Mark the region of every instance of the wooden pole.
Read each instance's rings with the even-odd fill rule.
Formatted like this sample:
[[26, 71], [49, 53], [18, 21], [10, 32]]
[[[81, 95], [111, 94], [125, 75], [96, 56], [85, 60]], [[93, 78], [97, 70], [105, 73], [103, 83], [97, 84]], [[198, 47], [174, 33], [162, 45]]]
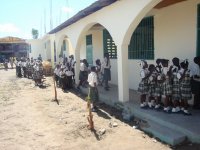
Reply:
[[55, 81], [56, 83], [54, 76], [53, 77], [54, 89], [55, 98], [54, 101], [56, 101], [59, 106], [59, 103], [57, 97], [57, 93], [56, 86]]
[[88, 128], [88, 129], [93, 130], [94, 130], [94, 125], [92, 111], [91, 110], [91, 106], [90, 99], [87, 99], [87, 105], [89, 113], [89, 114], [87, 118], [89, 123]]

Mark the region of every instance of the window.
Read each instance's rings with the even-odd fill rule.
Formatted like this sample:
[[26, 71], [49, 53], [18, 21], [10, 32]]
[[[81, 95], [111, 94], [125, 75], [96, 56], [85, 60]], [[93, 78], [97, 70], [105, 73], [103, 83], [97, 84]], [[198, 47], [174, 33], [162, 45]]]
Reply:
[[199, 3], [197, 10], [197, 46], [196, 55], [199, 56], [200, 56], [200, 5]]
[[104, 53], [109, 53], [110, 58], [113, 59], [117, 59], [117, 47], [114, 42], [111, 36], [107, 30], [105, 28], [103, 31], [103, 41]]
[[128, 49], [128, 55], [129, 59], [146, 59], [153, 60], [154, 58], [154, 18], [152, 17], [146, 17], [148, 18], [144, 18], [139, 24], [135, 30], [132, 35]]
[[86, 38], [86, 57], [88, 64], [92, 65], [93, 63], [93, 52], [92, 39], [92, 35], [87, 35]]

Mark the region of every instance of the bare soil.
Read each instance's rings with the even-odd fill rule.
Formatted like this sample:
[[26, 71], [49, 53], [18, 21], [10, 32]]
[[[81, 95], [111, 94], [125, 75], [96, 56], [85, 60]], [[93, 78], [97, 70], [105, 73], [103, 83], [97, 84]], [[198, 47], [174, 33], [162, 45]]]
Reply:
[[[53, 102], [54, 96], [53, 82], [52, 77], [47, 77], [45, 82], [46, 88], [35, 87], [34, 83], [32, 80], [24, 78], [16, 78], [15, 73], [15, 69], [6, 71], [2, 69], [0, 71], [0, 129], [0, 150], [77, 150], [152, 150], [167, 150], [171, 149], [169, 145], [164, 144], [149, 136], [139, 130], [134, 128], [120, 119], [120, 112], [103, 104], [99, 104], [99, 111], [93, 114], [93, 116], [95, 131], [90, 131], [87, 127], [88, 123], [87, 120], [88, 112], [86, 106], [86, 102], [83, 95], [73, 91], [65, 93], [60, 89], [57, 89], [58, 94], [59, 104]], [[99, 133], [100, 128], [106, 130], [104, 134]], [[112, 123], [116, 123], [118, 127], [112, 127]], [[189, 147], [192, 148], [191, 144]]]

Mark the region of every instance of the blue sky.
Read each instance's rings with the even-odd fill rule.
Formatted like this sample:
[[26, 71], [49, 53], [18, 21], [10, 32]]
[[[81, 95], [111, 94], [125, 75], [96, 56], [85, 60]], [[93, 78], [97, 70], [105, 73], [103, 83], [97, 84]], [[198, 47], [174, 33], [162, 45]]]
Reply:
[[[40, 38], [43, 34], [44, 36], [45, 26], [45, 21], [46, 23], [46, 31], [47, 33], [50, 29], [50, 0], [1, 0], [0, 19], [0, 39], [1, 37], [10, 36], [14, 36], [28, 39], [32, 38], [31, 32], [32, 28], [39, 30], [39, 36]], [[53, 27], [55, 27], [66, 20], [74, 15], [79, 11], [83, 9], [91, 4], [97, 0], [52, 0], [52, 9]]]

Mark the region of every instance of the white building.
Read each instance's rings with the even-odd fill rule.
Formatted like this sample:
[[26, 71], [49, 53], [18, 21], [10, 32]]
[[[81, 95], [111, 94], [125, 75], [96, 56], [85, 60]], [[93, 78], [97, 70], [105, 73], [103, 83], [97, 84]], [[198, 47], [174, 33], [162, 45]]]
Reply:
[[[99, 0], [77, 14], [51, 31], [42, 39], [40, 44], [35, 49], [39, 50], [44, 58], [51, 59], [52, 63], [57, 62], [60, 54], [68, 56], [70, 54], [74, 54], [76, 60], [87, 58], [89, 62], [95, 64], [96, 58], [103, 59], [104, 52], [109, 52], [111, 56], [111, 64], [112, 84], [118, 85], [119, 101], [124, 102], [129, 101], [129, 89], [137, 89], [140, 80], [139, 75], [139, 68], [138, 61], [145, 58], [150, 63], [155, 63], [156, 58], [167, 58], [171, 60], [175, 56], [181, 59], [187, 59], [192, 60], [196, 55], [200, 55], [200, 0]], [[76, 74], [79, 74], [79, 61], [77, 61], [76, 68]]]

